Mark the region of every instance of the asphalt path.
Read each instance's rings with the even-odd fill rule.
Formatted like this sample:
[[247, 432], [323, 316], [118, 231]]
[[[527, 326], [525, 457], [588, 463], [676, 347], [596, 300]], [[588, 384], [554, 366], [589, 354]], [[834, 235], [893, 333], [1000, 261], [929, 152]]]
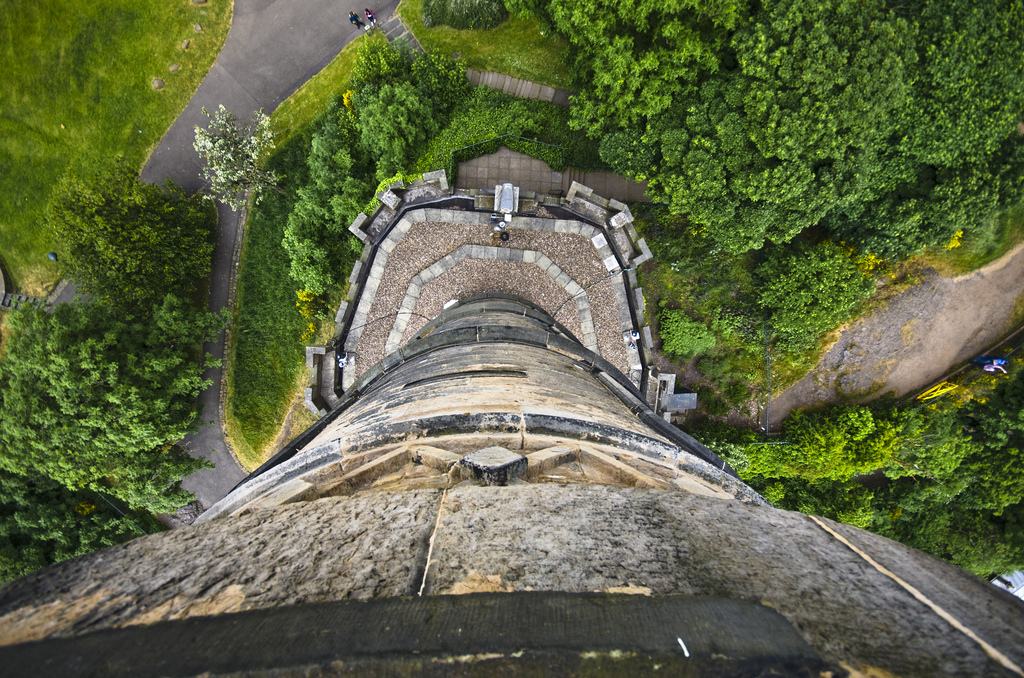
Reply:
[[[361, 16], [367, 6], [376, 13], [378, 25], [390, 18], [398, 1], [383, 6], [367, 5], [365, 0], [235, 0], [231, 29], [221, 53], [183, 113], [166, 134], [142, 171], [143, 180], [161, 184], [168, 178], [191, 193], [204, 188], [201, 160], [193, 147], [194, 128], [209, 121], [202, 113], [203, 106], [212, 112], [222, 104], [242, 121], [261, 108], [269, 113], [332, 60], [344, 46], [363, 33], [347, 21], [350, 10]], [[219, 409], [222, 368], [211, 368], [204, 374], [213, 384], [199, 395], [202, 423], [199, 431], [183, 440], [191, 455], [208, 458], [216, 468], [201, 471], [185, 479], [182, 486], [194, 493], [204, 510], [225, 495], [247, 475], [234, 458], [223, 435]], [[209, 308], [216, 313], [227, 307], [233, 263], [232, 258], [241, 215], [219, 202], [218, 242], [213, 258]], [[205, 345], [205, 352], [224, 359], [224, 332], [213, 342]]]

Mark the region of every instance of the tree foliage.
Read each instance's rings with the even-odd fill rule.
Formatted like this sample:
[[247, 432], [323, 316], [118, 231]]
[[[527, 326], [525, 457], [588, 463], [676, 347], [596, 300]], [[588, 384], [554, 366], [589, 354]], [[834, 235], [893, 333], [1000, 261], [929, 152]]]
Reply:
[[282, 243], [291, 260], [290, 275], [306, 290], [318, 296], [338, 282], [338, 273], [346, 263], [351, 264], [361, 247], [347, 229], [360, 210], [372, 189], [356, 166], [350, 150], [355, 146], [356, 132], [354, 119], [347, 107], [329, 112], [320, 129], [313, 135], [306, 161], [309, 171], [308, 181], [297, 190], [298, 198], [289, 217]]
[[207, 130], [196, 125], [194, 147], [204, 161], [203, 177], [208, 181], [211, 195], [237, 210], [245, 205], [244, 192], [251, 190], [254, 194], [256, 203], [260, 201], [264, 189], [271, 188], [277, 189], [278, 177], [271, 171], [262, 168], [259, 163], [267, 151], [273, 147], [273, 133], [270, 127], [270, 119], [260, 110], [254, 112], [248, 123], [239, 128], [235, 116], [221, 104], [218, 110], [212, 115], [203, 107], [203, 114], [211, 119]]
[[1024, 137], [1013, 130], [1020, 120], [1024, 78], [1024, 15], [1017, 0], [980, 4], [966, 0], [932, 0], [916, 6], [889, 6], [881, 0], [787, 0], [752, 4], [727, 2], [625, 3], [603, 0], [596, 5], [572, 0], [508, 0], [511, 10], [534, 17], [569, 41], [566, 55], [574, 74], [573, 125], [602, 140], [602, 158], [627, 177], [650, 180], [649, 194], [668, 203], [734, 253], [760, 248], [764, 242], [784, 243], [809, 226], [825, 226], [842, 239], [882, 257], [900, 258], [984, 226], [994, 213], [1024, 199]]
[[128, 510], [124, 513], [99, 494], [90, 490], [73, 491], [40, 475], [23, 476], [0, 470], [0, 583], [11, 580], [46, 566], [116, 544], [157, 529], [154, 521], [147, 513]]
[[871, 294], [874, 288], [874, 281], [859, 270], [849, 256], [838, 246], [830, 242], [824, 242], [812, 247], [801, 242], [792, 247], [773, 249], [755, 272], [761, 282], [758, 293], [760, 305], [770, 312], [770, 321], [780, 347], [786, 350], [799, 350], [812, 346], [820, 335], [847, 320], [858, 303]]
[[971, 494], [973, 502], [977, 507], [999, 512], [1005, 507], [1024, 501], [1024, 370], [1017, 370], [1009, 380], [1000, 382], [989, 396], [983, 400], [973, 400], [964, 408], [963, 418], [978, 446], [976, 452], [967, 458], [966, 465], [972, 472]]
[[201, 377], [204, 368], [218, 364], [209, 354], [200, 362], [189, 356], [192, 348], [212, 339], [225, 323], [218, 316], [191, 308], [169, 295], [151, 318], [135, 319], [97, 301], [57, 305], [51, 314], [37, 307], [14, 312], [7, 318], [11, 332], [5, 361], [0, 362], [0, 468], [15, 474], [41, 473], [73, 490], [87, 487], [108, 492], [134, 507], [163, 512], [173, 510], [192, 498], [179, 487], [181, 478], [207, 465], [167, 442], [177, 440], [196, 427], [195, 397], [211, 383]]
[[682, 310], [665, 310], [660, 317], [661, 324], [659, 332], [663, 341], [663, 350], [667, 353], [687, 361], [714, 348], [716, 342], [715, 335], [708, 326], [701, 322], [693, 320]]
[[354, 99], [358, 115], [358, 125], [362, 144], [366, 150], [376, 161], [378, 179], [383, 179], [405, 170], [426, 147], [428, 140], [438, 132], [438, 125], [429, 102], [423, 98], [418, 89], [410, 83], [400, 82], [393, 84], [385, 84], [377, 88], [364, 88]]
[[466, 63], [447, 57], [437, 50], [430, 50], [417, 58], [412, 64], [411, 73], [412, 80], [426, 101], [430, 102], [436, 114], [446, 117], [468, 98], [471, 86], [466, 74]]
[[147, 309], [171, 293], [188, 298], [209, 275], [213, 248], [212, 228], [216, 221], [212, 209], [198, 198], [191, 198], [170, 182], [163, 189], [141, 181], [129, 165], [121, 161], [114, 168], [83, 181], [69, 175], [62, 180], [55, 191], [49, 208], [48, 221], [56, 239], [63, 247], [62, 269], [83, 291], [116, 306], [130, 310]]

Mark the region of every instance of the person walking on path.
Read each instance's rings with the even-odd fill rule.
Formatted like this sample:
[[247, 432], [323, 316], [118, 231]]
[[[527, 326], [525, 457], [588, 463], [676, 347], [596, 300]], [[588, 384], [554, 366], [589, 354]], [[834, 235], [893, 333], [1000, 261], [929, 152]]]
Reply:
[[353, 11], [350, 11], [349, 16], [349, 20], [352, 25], [358, 28], [363, 26], [363, 22], [359, 18]]
[[373, 28], [376, 24], [375, 13], [368, 8], [364, 10], [365, 17], [369, 25], [368, 30]]

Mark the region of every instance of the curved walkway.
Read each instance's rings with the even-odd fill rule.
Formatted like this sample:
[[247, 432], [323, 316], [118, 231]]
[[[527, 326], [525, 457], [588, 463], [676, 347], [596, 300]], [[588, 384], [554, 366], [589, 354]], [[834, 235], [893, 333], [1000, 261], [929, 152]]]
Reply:
[[[212, 110], [222, 103], [240, 119], [247, 119], [254, 110], [272, 111], [332, 59], [349, 42], [363, 33], [347, 22], [349, 10], [361, 14], [367, 3], [354, 0], [235, 0], [231, 29], [220, 55], [186, 109], [169, 130], [141, 172], [144, 180], [160, 184], [169, 178], [190, 192], [204, 188], [199, 157], [192, 146], [195, 126], [207, 124], [201, 108]], [[183, 441], [191, 454], [211, 460], [217, 467], [199, 472], [184, 480], [183, 487], [195, 493], [202, 509], [212, 505], [248, 474], [237, 463], [224, 438], [219, 409], [223, 370], [217, 367], [204, 373], [214, 384], [200, 395], [203, 423], [199, 431]], [[227, 307], [234, 271], [233, 256], [242, 223], [241, 215], [218, 202], [219, 224], [218, 243], [214, 255], [209, 302], [209, 309], [216, 312]], [[223, 333], [216, 342], [204, 346], [205, 351], [219, 358], [225, 357]], [[392, 1], [387, 6], [375, 7], [379, 23], [388, 20], [398, 3]]]

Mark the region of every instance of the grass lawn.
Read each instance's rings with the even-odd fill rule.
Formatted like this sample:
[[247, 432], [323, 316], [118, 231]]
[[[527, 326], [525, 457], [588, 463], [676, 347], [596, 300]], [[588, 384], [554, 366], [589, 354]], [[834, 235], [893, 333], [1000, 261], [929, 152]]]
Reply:
[[282, 438], [289, 441], [316, 420], [301, 404], [301, 394], [309, 377], [304, 365], [306, 345], [323, 345], [333, 337], [333, 316], [341, 297], [341, 290], [334, 290], [327, 302], [330, 320], [319, 322], [315, 336], [307, 336], [308, 322], [298, 313], [296, 291], [300, 285], [289, 276], [290, 260], [282, 245], [285, 225], [297, 198], [296, 189], [308, 180], [306, 161], [314, 123], [347, 88], [358, 50], [363, 41], [361, 36], [344, 48], [332, 62], [282, 104], [270, 116], [278, 145], [267, 164], [283, 177], [284, 194], [267, 191], [260, 205], [252, 207], [247, 220], [245, 242], [240, 265], [231, 345], [228, 363], [226, 427], [231, 444], [241, 463], [252, 471], [268, 458], [290, 410], [294, 409], [290, 429]]
[[[0, 5], [0, 111], [0, 213], [0, 259], [14, 290], [40, 295], [56, 279], [57, 268], [46, 259], [47, 250], [57, 249], [41, 220], [53, 185], [64, 172], [91, 173], [121, 153], [130, 163], [141, 164], [191, 98], [222, 47], [230, 25], [232, 6], [230, 0], [212, 0], [198, 7], [185, 0], [154, 2], [148, 0], [4, 0]], [[158, 76], [166, 82], [164, 90], [154, 92], [150, 81]], [[180, 47], [185, 39], [192, 40], [187, 52]], [[181, 67], [176, 73], [168, 72], [174, 62]], [[192, 30], [196, 23], [203, 25], [202, 33]]]
[[421, 22], [423, 0], [401, 0], [397, 12], [425, 49], [437, 49], [448, 56], [457, 52], [470, 68], [482, 71], [492, 71], [555, 87], [568, 87], [568, 70], [557, 58], [567, 43], [542, 35], [535, 21], [510, 15], [507, 21], [491, 30], [459, 30], [444, 26], [428, 28]]

